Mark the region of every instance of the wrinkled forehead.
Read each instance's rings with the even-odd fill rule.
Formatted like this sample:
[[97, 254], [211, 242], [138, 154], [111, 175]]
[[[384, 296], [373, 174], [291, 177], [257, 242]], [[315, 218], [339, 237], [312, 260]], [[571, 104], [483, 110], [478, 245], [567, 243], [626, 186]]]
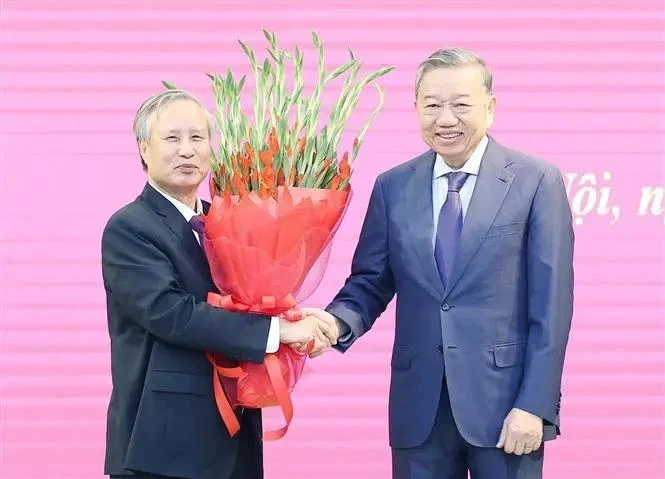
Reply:
[[173, 130], [182, 130], [186, 131], [193, 130], [200, 130], [207, 131], [207, 118], [205, 110], [197, 103], [188, 99], [179, 99], [171, 103], [166, 104], [152, 112], [148, 118], [148, 122], [152, 127], [153, 132], [164, 129]]
[[424, 72], [418, 93], [421, 98], [433, 96], [438, 97], [452, 97], [465, 96], [474, 97], [487, 96], [487, 92], [484, 86], [482, 68], [476, 65], [456, 65], [454, 66], [438, 66]]

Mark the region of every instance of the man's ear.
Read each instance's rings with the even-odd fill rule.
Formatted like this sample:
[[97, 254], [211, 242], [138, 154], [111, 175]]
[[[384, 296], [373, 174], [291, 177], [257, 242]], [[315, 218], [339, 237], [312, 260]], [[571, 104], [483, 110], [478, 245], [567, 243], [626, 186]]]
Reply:
[[147, 152], [148, 146], [148, 142], [144, 140], [140, 141], [139, 141], [138, 145], [141, 158], [145, 161], [145, 157]]
[[488, 123], [487, 127], [489, 128], [493, 124], [495, 115], [496, 97], [492, 96], [488, 105], [488, 109], [487, 113], [488, 117]]

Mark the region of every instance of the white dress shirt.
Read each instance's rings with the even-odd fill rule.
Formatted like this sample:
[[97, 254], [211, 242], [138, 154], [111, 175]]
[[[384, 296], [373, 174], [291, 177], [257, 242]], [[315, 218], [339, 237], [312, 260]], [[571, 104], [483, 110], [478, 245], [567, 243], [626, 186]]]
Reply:
[[433, 233], [432, 244], [434, 248], [436, 237], [440, 211], [446, 200], [448, 191], [448, 179], [445, 175], [451, 172], [458, 171], [467, 173], [470, 175], [466, 180], [459, 192], [462, 205], [462, 214], [464, 219], [474, 190], [482, 158], [486, 150], [488, 143], [488, 137], [485, 135], [471, 154], [468, 160], [460, 169], [456, 170], [447, 165], [441, 156], [437, 153], [433, 171], [432, 197], [433, 209]]
[[[162, 190], [153, 182], [150, 179], [147, 183], [174, 205], [183, 216], [188, 223], [194, 216], [204, 213], [201, 200], [197, 196], [196, 203], [196, 211], [191, 209], [191, 208]], [[269, 332], [266, 349], [266, 353], [273, 353], [277, 351], [279, 347], [279, 318], [272, 317]], [[192, 231], [199, 244], [201, 243], [198, 233], [192, 229]]]

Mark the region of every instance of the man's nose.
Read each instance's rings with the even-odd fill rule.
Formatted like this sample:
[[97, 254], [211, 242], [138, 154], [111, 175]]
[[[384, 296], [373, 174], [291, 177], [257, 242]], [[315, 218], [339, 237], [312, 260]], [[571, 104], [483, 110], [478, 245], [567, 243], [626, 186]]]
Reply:
[[438, 116], [436, 121], [438, 126], [445, 127], [453, 126], [457, 124], [458, 120], [456, 116], [453, 112], [451, 108], [444, 106], [441, 110]]
[[185, 158], [191, 158], [195, 153], [191, 143], [187, 140], [185, 140], [180, 143], [178, 150], [178, 155]]

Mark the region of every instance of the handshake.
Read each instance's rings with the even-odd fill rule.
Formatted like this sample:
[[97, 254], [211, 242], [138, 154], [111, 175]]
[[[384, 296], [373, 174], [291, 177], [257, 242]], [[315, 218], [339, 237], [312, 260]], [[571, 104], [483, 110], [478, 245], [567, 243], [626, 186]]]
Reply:
[[303, 317], [300, 321], [289, 321], [280, 317], [280, 342], [290, 346], [301, 353], [305, 353], [311, 340], [314, 340], [314, 347], [309, 353], [309, 357], [312, 358], [322, 355], [328, 348], [336, 344], [340, 335], [340, 330], [341, 324], [333, 315], [323, 310], [315, 308], [300, 308]]

